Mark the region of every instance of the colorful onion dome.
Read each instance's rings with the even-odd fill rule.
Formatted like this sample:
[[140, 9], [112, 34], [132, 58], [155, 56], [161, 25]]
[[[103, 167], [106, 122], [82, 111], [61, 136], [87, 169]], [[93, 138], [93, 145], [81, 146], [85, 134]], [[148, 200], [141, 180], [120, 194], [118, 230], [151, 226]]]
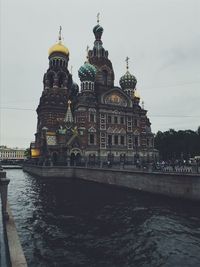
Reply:
[[137, 81], [134, 75], [131, 74], [128, 69], [129, 69], [129, 57], [126, 57], [126, 67], [127, 71], [126, 72], [120, 79], [119, 83], [121, 87], [123, 90], [128, 89], [135, 89], [135, 87], [137, 83]]
[[100, 40], [101, 38], [101, 36], [103, 32], [103, 27], [99, 25], [99, 21], [100, 13], [98, 13], [97, 16], [97, 25], [93, 28], [93, 32], [95, 36], [96, 40]]
[[79, 68], [78, 73], [79, 77], [82, 83], [82, 81], [92, 81], [94, 82], [96, 74], [97, 71], [95, 67], [88, 62], [85, 62], [84, 65]]
[[103, 27], [98, 24], [93, 28], [93, 32], [94, 34], [96, 39], [100, 40], [103, 32]]
[[119, 83], [121, 87], [123, 90], [126, 89], [134, 89], [137, 83], [137, 81], [134, 75], [132, 75], [127, 69], [127, 71], [120, 79]]

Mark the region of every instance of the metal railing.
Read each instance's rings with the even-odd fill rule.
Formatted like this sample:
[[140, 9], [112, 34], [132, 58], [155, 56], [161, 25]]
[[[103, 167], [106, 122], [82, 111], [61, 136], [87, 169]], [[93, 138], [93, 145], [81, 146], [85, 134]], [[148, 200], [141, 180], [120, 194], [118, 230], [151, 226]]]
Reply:
[[74, 161], [73, 163], [69, 162], [59, 162], [48, 164], [40, 164], [34, 163], [33, 161], [31, 162], [26, 162], [24, 165], [50, 166], [52, 167], [54, 166], [59, 167], [57, 166], [70, 167], [76, 167], [95, 168], [112, 169], [127, 170], [151, 172], [168, 173], [183, 173], [200, 174], [200, 166], [198, 165], [163, 165], [162, 164], [158, 165], [154, 163], [150, 163], [134, 164], [131, 162], [122, 162], [100, 161], [84, 161], [76, 162]]

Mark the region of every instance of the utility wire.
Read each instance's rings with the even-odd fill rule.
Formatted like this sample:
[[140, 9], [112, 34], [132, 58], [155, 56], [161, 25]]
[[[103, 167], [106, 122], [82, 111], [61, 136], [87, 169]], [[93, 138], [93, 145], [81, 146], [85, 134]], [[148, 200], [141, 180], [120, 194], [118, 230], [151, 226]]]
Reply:
[[200, 115], [149, 115], [149, 117], [163, 117], [178, 118], [200, 118]]
[[[153, 114], [154, 115], [149, 114], [149, 117], [160, 117], [164, 118], [162, 117], [170, 118], [168, 117], [173, 118], [200, 118], [200, 115], [161, 115], [163, 114], [159, 115]], [[8, 107], [0, 107], [0, 109], [7, 110], [11, 110], [26, 111], [35, 111], [35, 109], [26, 108], [22, 108]]]
[[148, 85], [146, 86], [147, 85], [142, 86], [142, 91], [144, 90], [146, 91], [148, 89], [158, 89], [165, 88], [176, 87], [189, 85], [196, 84], [200, 84], [200, 81], [194, 81], [192, 82], [187, 82], [179, 83], [172, 85], [164, 85], [158, 86], [160, 85], [151, 86], [153, 85], [149, 86]]
[[26, 108], [22, 108], [8, 107], [0, 107], [0, 110], [20, 110], [18, 111], [23, 110], [35, 111], [35, 109]]

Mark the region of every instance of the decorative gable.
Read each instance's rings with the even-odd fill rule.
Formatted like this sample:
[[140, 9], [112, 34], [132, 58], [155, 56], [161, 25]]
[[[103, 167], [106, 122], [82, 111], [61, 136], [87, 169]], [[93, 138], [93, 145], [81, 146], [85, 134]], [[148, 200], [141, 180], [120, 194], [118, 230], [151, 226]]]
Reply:
[[97, 132], [95, 131], [97, 130], [93, 127], [90, 127], [88, 130], [88, 132], [93, 133]]
[[132, 103], [131, 98], [124, 93], [120, 88], [116, 87], [103, 94], [101, 98], [101, 102], [104, 104], [109, 104], [113, 106], [131, 107], [132, 107]]

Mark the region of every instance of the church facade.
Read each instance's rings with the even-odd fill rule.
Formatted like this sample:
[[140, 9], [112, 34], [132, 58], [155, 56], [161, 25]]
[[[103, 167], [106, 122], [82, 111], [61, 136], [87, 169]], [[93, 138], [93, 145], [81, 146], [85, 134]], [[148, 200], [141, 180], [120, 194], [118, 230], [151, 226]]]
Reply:
[[128, 57], [126, 60], [126, 71], [119, 81], [120, 86], [114, 85], [114, 72], [112, 64], [108, 56], [108, 51], [104, 49], [102, 41], [103, 28], [99, 24], [97, 20], [97, 25], [92, 29], [95, 37], [93, 49], [87, 51], [87, 57], [85, 62], [78, 71], [80, 82], [80, 88], [73, 80], [72, 75], [68, 69], [69, 51], [62, 42], [61, 33], [60, 29], [58, 42], [49, 49], [49, 67], [44, 75], [43, 84], [43, 90], [37, 110], [37, 130], [35, 136], [35, 141], [31, 143], [31, 157], [35, 159], [42, 164], [48, 163], [55, 164], [61, 164], [89, 162], [128, 162], [132, 164], [141, 161], [145, 162], [153, 160], [155, 156], [154, 143], [154, 136], [151, 130], [151, 124], [147, 116], [147, 111], [140, 102], [140, 97], [136, 89], [137, 82], [136, 77], [129, 72]]

